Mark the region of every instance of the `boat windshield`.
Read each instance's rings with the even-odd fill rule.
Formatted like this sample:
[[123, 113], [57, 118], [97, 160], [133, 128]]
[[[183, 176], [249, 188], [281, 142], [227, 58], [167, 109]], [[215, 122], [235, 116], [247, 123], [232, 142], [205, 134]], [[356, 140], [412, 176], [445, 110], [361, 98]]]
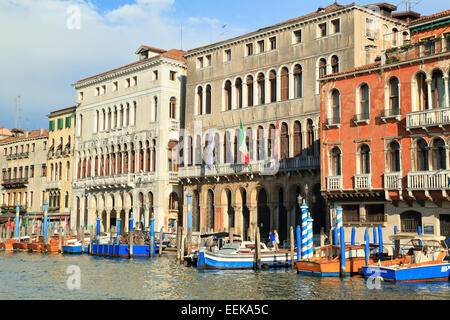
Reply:
[[218, 251], [221, 253], [229, 253], [234, 252], [240, 249], [240, 244], [236, 243], [231, 243], [233, 244], [226, 244]]

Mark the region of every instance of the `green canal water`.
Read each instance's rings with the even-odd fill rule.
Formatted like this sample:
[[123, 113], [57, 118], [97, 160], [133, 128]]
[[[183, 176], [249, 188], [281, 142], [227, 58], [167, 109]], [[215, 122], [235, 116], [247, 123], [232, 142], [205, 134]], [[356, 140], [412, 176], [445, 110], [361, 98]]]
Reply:
[[[35, 254], [19, 252], [0, 252], [0, 299], [152, 299], [177, 300], [181, 299], [196, 300], [251, 300], [255, 299], [268, 300], [276, 299], [305, 300], [329, 299], [336, 300], [388, 300], [393, 299], [446, 300], [450, 299], [450, 282], [441, 282], [426, 284], [397, 284], [381, 283], [380, 289], [369, 289], [363, 278], [322, 278], [301, 276], [289, 270], [280, 270], [256, 272], [250, 270], [228, 271], [200, 271], [194, 268], [178, 265], [174, 255], [151, 259], [117, 259], [87, 256], [53, 255]], [[72, 273], [67, 273], [68, 267], [73, 265], [78, 266], [80, 271], [80, 288], [70, 290], [66, 284]]]

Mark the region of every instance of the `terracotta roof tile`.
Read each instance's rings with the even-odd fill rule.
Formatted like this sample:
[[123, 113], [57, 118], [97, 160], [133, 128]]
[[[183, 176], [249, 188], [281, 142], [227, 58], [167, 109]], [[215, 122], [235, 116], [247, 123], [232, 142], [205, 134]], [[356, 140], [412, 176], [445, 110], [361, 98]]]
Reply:
[[418, 23], [423, 22], [427, 20], [431, 20], [435, 18], [439, 18], [448, 15], [450, 15], [450, 9], [430, 15], [426, 16], [424, 16], [411, 22], [410, 25], [414, 25]]
[[26, 139], [41, 137], [48, 137], [49, 133], [49, 131], [48, 129], [44, 130], [42, 135], [40, 135], [40, 129], [37, 129], [30, 132], [29, 131], [28, 137], [23, 136], [17, 137], [9, 137], [5, 139], [1, 140], [0, 139], [0, 144], [2, 144], [10, 142], [15, 142]]
[[326, 75], [320, 78], [322, 80], [323, 80], [346, 74], [349, 74], [355, 72], [369, 70], [378, 68], [381, 64], [381, 61], [380, 61], [361, 66], [356, 67], [346, 70], [339, 72]]

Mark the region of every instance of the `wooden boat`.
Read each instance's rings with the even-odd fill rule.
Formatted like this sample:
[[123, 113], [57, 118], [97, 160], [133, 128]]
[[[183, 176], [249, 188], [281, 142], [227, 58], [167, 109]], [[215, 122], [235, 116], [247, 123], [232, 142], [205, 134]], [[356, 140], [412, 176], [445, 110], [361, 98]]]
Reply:
[[[199, 249], [197, 261], [197, 268], [202, 269], [253, 269], [255, 257], [254, 252], [255, 246], [254, 242], [244, 241], [242, 242], [235, 242], [226, 244], [219, 250], [215, 252], [207, 251], [203, 248]], [[267, 248], [265, 244], [261, 242], [261, 264], [271, 267], [288, 267], [291, 263], [291, 253], [287, 250], [280, 250], [276, 252]], [[296, 259], [296, 254], [294, 254], [294, 262]]]
[[[337, 245], [326, 245], [317, 250], [312, 259], [303, 259], [296, 262], [297, 269], [297, 273], [301, 274], [324, 277], [336, 277], [340, 276], [340, 266], [341, 262], [340, 257], [341, 248]], [[363, 273], [362, 267], [366, 265], [365, 260], [365, 245], [346, 245], [345, 249], [346, 261], [346, 275], [349, 276]], [[382, 262], [385, 265], [404, 263], [409, 262], [411, 257], [406, 255], [393, 260], [386, 260]], [[372, 253], [369, 258], [369, 265], [374, 265], [378, 263], [379, 258]], [[377, 248], [377, 245], [370, 244], [370, 250]]]
[[364, 266], [363, 270], [365, 278], [372, 277], [378, 277], [385, 281], [392, 282], [420, 282], [443, 281], [450, 281], [450, 262], [443, 261], [449, 251], [444, 242], [445, 237], [429, 236], [416, 236], [411, 240], [412, 246], [409, 253], [412, 259], [408, 263], [389, 265], [391, 266]]
[[14, 245], [17, 241], [17, 239], [6, 239], [5, 241], [0, 244], [0, 246], [3, 250], [7, 251], [11, 251], [14, 250]]

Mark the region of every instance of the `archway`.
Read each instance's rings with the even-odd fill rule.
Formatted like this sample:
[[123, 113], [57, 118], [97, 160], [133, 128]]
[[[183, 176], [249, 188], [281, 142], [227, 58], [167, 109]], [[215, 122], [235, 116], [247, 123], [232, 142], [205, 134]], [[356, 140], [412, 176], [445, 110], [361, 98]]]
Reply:
[[284, 193], [283, 188], [280, 187], [278, 191], [278, 230], [280, 244], [282, 244], [284, 240], [287, 240], [287, 210], [284, 205]]
[[257, 198], [257, 224], [260, 228], [260, 233], [261, 239], [267, 239], [269, 235], [270, 229], [270, 210], [268, 206], [268, 199], [267, 194], [264, 188], [262, 188], [259, 192]]
[[208, 190], [207, 195], [207, 211], [206, 224], [207, 232], [209, 232], [212, 228], [214, 231], [215, 224], [214, 226], [215, 221], [214, 212], [214, 195], [212, 190]]

